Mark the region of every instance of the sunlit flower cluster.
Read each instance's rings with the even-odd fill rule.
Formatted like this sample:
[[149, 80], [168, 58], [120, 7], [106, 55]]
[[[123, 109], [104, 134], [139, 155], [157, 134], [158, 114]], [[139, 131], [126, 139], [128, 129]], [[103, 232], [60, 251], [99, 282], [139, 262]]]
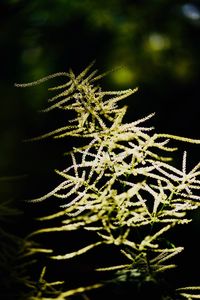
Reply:
[[[165, 233], [176, 225], [190, 222], [187, 216], [187, 211], [197, 209], [200, 202], [199, 190], [200, 186], [200, 164], [195, 165], [192, 170], [187, 171], [186, 164], [187, 152], [183, 154], [182, 166], [180, 170], [172, 166], [170, 153], [177, 149], [170, 146], [171, 139], [194, 143], [200, 143], [200, 141], [171, 135], [154, 133], [154, 127], [146, 127], [141, 124], [149, 120], [154, 114], [149, 115], [131, 123], [122, 123], [128, 107], [118, 107], [118, 102], [134, 93], [137, 89], [130, 89], [122, 91], [104, 91], [98, 86], [93, 84], [106, 74], [96, 75], [96, 70], [88, 75], [93, 63], [76, 77], [71, 70], [67, 73], [60, 73], [70, 79], [67, 83], [50, 89], [52, 91], [59, 91], [59, 94], [49, 100], [50, 106], [43, 110], [47, 112], [54, 109], [71, 110], [75, 112], [75, 118], [71, 120], [64, 126], [38, 138], [51, 136], [58, 138], [70, 136], [87, 138], [88, 142], [79, 148], [73, 148], [69, 156], [71, 163], [62, 171], [56, 171], [63, 181], [50, 192], [42, 197], [29, 201], [40, 202], [51, 197], [59, 198], [62, 202], [57, 213], [41, 218], [45, 220], [65, 216], [59, 227], [43, 228], [33, 234], [57, 231], [73, 231], [81, 228], [87, 231], [91, 231], [98, 237], [98, 241], [66, 254], [62, 255], [53, 255], [54, 259], [68, 259], [82, 254], [100, 245], [104, 244], [117, 246], [127, 263], [122, 263], [116, 266], [102, 266], [97, 270], [117, 270], [123, 274], [129, 271], [133, 275], [146, 277], [176, 266], [167, 261], [184, 249], [162, 239]], [[141, 239], [133, 239], [135, 230], [141, 230]], [[34, 85], [32, 83], [20, 86]]]

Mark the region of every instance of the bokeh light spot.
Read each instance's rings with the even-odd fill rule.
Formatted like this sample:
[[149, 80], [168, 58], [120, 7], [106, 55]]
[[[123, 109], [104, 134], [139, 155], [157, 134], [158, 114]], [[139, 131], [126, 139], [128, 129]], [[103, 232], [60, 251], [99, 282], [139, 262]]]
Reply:
[[116, 84], [122, 86], [126, 86], [131, 84], [132, 85], [135, 78], [135, 75], [131, 69], [123, 67], [123, 68], [118, 69], [117, 71], [113, 72], [112, 77], [112, 81]]
[[148, 48], [149, 48], [153, 51], [159, 51], [164, 50], [170, 47], [170, 41], [168, 37], [158, 33], [151, 33], [148, 38]]
[[198, 8], [194, 4], [190, 4], [188, 3], [182, 6], [182, 12], [184, 16], [190, 19], [195, 21], [200, 20], [200, 12]]

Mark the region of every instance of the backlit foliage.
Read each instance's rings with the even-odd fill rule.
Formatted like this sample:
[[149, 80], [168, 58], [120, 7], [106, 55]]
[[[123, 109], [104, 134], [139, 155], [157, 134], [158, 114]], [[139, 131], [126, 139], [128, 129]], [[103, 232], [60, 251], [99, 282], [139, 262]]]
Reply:
[[[171, 140], [200, 144], [200, 140], [196, 140], [167, 134], [155, 133], [154, 128], [142, 125], [154, 115], [153, 113], [136, 121], [129, 123], [123, 121], [127, 110], [126, 106], [118, 106], [120, 101], [136, 92], [138, 88], [119, 91], [103, 91], [100, 86], [96, 85], [96, 81], [102, 78], [106, 73], [97, 76], [97, 70], [90, 72], [93, 62], [80, 75], [76, 76], [71, 69], [68, 73], [59, 73], [28, 84], [19, 84], [15, 86], [24, 87], [32, 86], [54, 77], [63, 76], [69, 79], [65, 84], [48, 89], [59, 93], [49, 100], [49, 106], [42, 111], [47, 112], [56, 109], [67, 111], [72, 111], [73, 119], [69, 120], [64, 126], [32, 140], [50, 137], [61, 138], [69, 136], [82, 138], [86, 139], [81, 147], [73, 148], [68, 155], [69, 166], [62, 170], [55, 170], [61, 179], [60, 184], [44, 196], [29, 201], [33, 203], [41, 202], [53, 197], [63, 201], [57, 213], [42, 217], [41, 220], [48, 220], [63, 217], [60, 226], [44, 228], [33, 233], [33, 235], [61, 231], [75, 231], [81, 229], [92, 232], [96, 237], [96, 242], [90, 242], [85, 246], [63, 254], [53, 254], [52, 258], [58, 260], [64, 260], [76, 257], [101, 245], [115, 245], [124, 258], [123, 262], [116, 265], [102, 265], [95, 271], [116, 271], [118, 282], [128, 273], [132, 279], [139, 278], [144, 281], [150, 278], [156, 278], [157, 274], [176, 266], [171, 259], [182, 251], [183, 247], [174, 244], [167, 239], [167, 232], [179, 224], [187, 224], [192, 220], [188, 217], [187, 212], [198, 208], [200, 201], [199, 191], [200, 187], [200, 162], [190, 170], [187, 169], [187, 152], [183, 152], [182, 165], [178, 170], [171, 162], [171, 153], [177, 149], [170, 145]], [[176, 293], [188, 299], [200, 298], [189, 291], [199, 291], [198, 287], [179, 288]], [[67, 292], [56, 299], [76, 294], [76, 290]]]

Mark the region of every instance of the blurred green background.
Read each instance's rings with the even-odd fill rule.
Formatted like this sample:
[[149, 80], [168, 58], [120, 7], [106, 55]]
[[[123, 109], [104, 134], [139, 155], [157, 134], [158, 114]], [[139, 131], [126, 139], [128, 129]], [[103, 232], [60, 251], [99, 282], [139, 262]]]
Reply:
[[[76, 73], [82, 70], [87, 64], [96, 58], [96, 66], [101, 72], [121, 66], [123, 67], [106, 78], [102, 84], [109, 89], [118, 89], [139, 87], [139, 92], [128, 100], [130, 119], [134, 119], [155, 111], [156, 115], [152, 122], [158, 132], [165, 132], [199, 138], [199, 88], [200, 18], [200, 1], [194, 1], [154, 0], [150, 1], [112, 0], [43, 0], [26, 1], [20, 0], [0, 0], [0, 44], [1, 58], [1, 100], [0, 119], [1, 123], [0, 176], [19, 175], [36, 167], [38, 160], [45, 160], [50, 155], [49, 151], [43, 155], [39, 145], [31, 145], [34, 154], [26, 153], [28, 146], [22, 143], [23, 139], [40, 133], [46, 129], [58, 126], [59, 121], [45, 115], [37, 114], [37, 110], [44, 107], [49, 96], [47, 92], [47, 85], [21, 90], [14, 87], [14, 82], [29, 82], [46, 75], [60, 71], [66, 71], [71, 67]], [[190, 151], [199, 152], [199, 147]]]
[[[123, 67], [109, 75], [101, 84], [105, 89], [114, 90], [139, 87], [138, 93], [124, 101], [129, 107], [127, 119], [132, 120], [142, 117], [152, 112], [156, 112], [156, 116], [148, 124], [155, 126], [157, 132], [163, 132], [186, 136], [193, 138], [200, 138], [199, 124], [200, 116], [199, 96], [200, 74], [200, 1], [156, 0], [100, 0], [96, 1], [92, 0], [0, 0], [0, 29], [1, 75], [0, 88], [1, 92], [0, 107], [0, 173], [0, 177], [19, 176], [18, 180], [8, 181], [3, 180], [0, 187], [1, 197], [13, 197], [21, 200], [42, 195], [56, 185], [57, 177], [54, 172], [55, 168], [62, 169], [66, 159], [63, 154], [71, 141], [53, 141], [49, 139], [44, 141], [27, 143], [23, 142], [27, 138], [33, 137], [64, 124], [65, 116], [55, 112], [49, 114], [39, 114], [39, 110], [45, 107], [49, 96], [48, 87], [53, 85], [54, 81], [39, 86], [26, 89], [18, 89], [13, 86], [15, 82], [30, 82], [52, 73], [66, 71], [71, 68], [77, 73], [87, 66], [92, 60], [96, 59], [96, 66], [101, 72], [121, 66]], [[188, 167], [193, 166], [199, 159], [200, 146], [179, 144], [179, 157], [175, 163], [181, 165], [182, 154], [184, 150], [189, 150]], [[196, 218], [192, 229], [194, 234], [199, 234], [199, 218]]]

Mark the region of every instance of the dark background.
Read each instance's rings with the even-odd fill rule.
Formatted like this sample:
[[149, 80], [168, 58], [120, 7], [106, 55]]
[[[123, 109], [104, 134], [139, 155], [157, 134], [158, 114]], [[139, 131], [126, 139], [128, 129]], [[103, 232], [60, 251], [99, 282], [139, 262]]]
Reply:
[[[14, 198], [20, 201], [42, 195], [56, 185], [58, 179], [54, 172], [55, 168], [62, 169], [65, 165], [65, 159], [63, 154], [69, 146], [70, 141], [62, 140], [53, 141], [49, 139], [44, 141], [25, 143], [25, 139], [41, 134], [65, 124], [65, 117], [56, 113], [46, 114], [38, 114], [39, 110], [45, 107], [49, 96], [48, 87], [53, 85], [54, 81], [39, 86], [26, 89], [16, 89], [13, 83], [30, 82], [55, 72], [66, 71], [71, 67], [76, 74], [86, 67], [92, 60], [96, 60], [96, 67], [101, 72], [121, 66], [124, 66], [101, 81], [101, 86], [110, 90], [139, 87], [139, 92], [123, 101], [129, 106], [127, 119], [132, 121], [153, 112], [157, 112], [154, 118], [147, 123], [154, 126], [157, 131], [200, 139], [199, 123], [200, 113], [199, 99], [200, 71], [199, 55], [200, 51], [200, 1], [148, 0], [133, 1], [129, 0], [48, 0], [44, 1], [38, 0], [31, 1], [23, 0], [0, 0], [0, 49], [1, 75], [0, 88], [1, 93], [0, 104], [0, 177], [5, 178], [16, 177], [9, 181], [3, 180], [0, 185], [1, 199]], [[181, 262], [185, 266], [189, 276], [198, 282], [200, 262], [196, 261], [200, 249], [198, 245], [200, 219], [199, 214], [195, 212], [193, 224], [183, 229], [180, 235], [186, 250]], [[181, 167], [181, 162], [183, 151], [188, 150], [188, 169], [198, 163], [200, 146], [188, 145], [177, 143], [179, 147], [174, 163]]]

